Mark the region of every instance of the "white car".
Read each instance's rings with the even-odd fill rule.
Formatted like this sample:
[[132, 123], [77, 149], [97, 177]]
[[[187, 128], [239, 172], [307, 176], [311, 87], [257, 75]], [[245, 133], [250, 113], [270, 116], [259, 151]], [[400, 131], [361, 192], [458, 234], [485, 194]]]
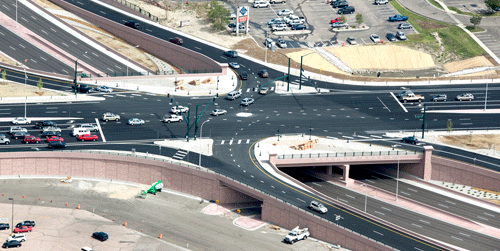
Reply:
[[277, 13], [278, 16], [286, 16], [294, 13], [294, 11], [289, 9], [285, 9], [283, 10], [282, 10], [278, 12]]
[[375, 43], [380, 43], [380, 37], [378, 35], [374, 34], [373, 33], [370, 37], [371, 40]]
[[129, 125], [142, 125], [146, 122], [144, 120], [136, 118], [131, 118], [133, 119], [129, 119], [128, 122]]
[[352, 45], [356, 45], [357, 43], [354, 37], [348, 37], [347, 40], [348, 43]]
[[13, 241], [13, 240], [17, 241], [22, 242], [26, 241], [26, 235], [23, 233], [16, 233], [18, 234], [14, 234], [8, 237], [7, 241]]
[[286, 42], [282, 39], [281, 38], [277, 40], [277, 43], [280, 48], [287, 48], [287, 46]]
[[110, 120], [119, 121], [121, 117], [118, 115], [113, 113], [107, 112], [108, 113], [104, 113], [101, 119], [106, 122], [108, 122]]
[[113, 92], [113, 89], [109, 87], [105, 86], [98, 86], [96, 89], [97, 91], [109, 93]]
[[310, 235], [310, 233], [308, 230], [308, 228], [299, 229], [298, 225], [297, 227], [291, 230], [286, 237], [285, 236], [284, 242], [292, 244], [298, 241], [307, 239]]
[[285, 31], [287, 29], [287, 25], [285, 24], [275, 24], [277, 25], [273, 25], [271, 29], [273, 31]]
[[87, 129], [91, 131], [98, 131], [98, 126], [93, 124], [87, 123], [89, 124], [82, 124], [77, 128], [82, 128]]
[[170, 112], [174, 114], [183, 113], [184, 113], [190, 110], [189, 109], [188, 107], [180, 106], [175, 106], [173, 107], [172, 107]]
[[247, 106], [254, 103], [254, 99], [252, 98], [245, 98], [241, 101], [241, 105], [246, 106]]
[[43, 128], [43, 132], [49, 131], [56, 132], [61, 132], [62, 130], [61, 128], [52, 126], [48, 126], [50, 127], [45, 127]]
[[21, 124], [30, 124], [31, 122], [32, 121], [28, 119], [23, 117], [20, 117], [13, 119], [11, 123], [16, 125]]
[[288, 23], [292, 20], [299, 20], [301, 19], [297, 16], [292, 14], [293, 15], [288, 15], [288, 16], [284, 18], [285, 23]]
[[236, 62], [230, 62], [228, 63], [231, 68], [235, 69], [239, 69], [240, 67], [240, 65]]
[[311, 204], [310, 202], [309, 208], [311, 208], [313, 210], [323, 214], [328, 212], [328, 209], [322, 204], [316, 201], [311, 201]]
[[253, 7], [256, 8], [266, 8], [270, 6], [269, 2], [265, 1], [257, 0], [259, 1], [254, 1], [253, 3]]
[[163, 117], [162, 122], [167, 123], [178, 122], [183, 121], [183, 117], [181, 115], [177, 115], [173, 114], [174, 115], [167, 115]]
[[14, 126], [10, 127], [10, 128], [9, 132], [12, 134], [16, 132], [23, 132], [27, 133], [27, 129], [19, 126]]
[[216, 116], [223, 115], [227, 114], [227, 111], [223, 109], [216, 109], [212, 111], [211, 114], [211, 115]]

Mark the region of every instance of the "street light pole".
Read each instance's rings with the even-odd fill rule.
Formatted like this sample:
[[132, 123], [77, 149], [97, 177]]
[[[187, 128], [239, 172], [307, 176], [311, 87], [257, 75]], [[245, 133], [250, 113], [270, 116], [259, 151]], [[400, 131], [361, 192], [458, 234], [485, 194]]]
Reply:
[[422, 139], [424, 139], [425, 124], [426, 120], [426, 104], [424, 103], [423, 113], [423, 117], [422, 132]]
[[16, 0], [16, 29], [18, 26], [18, 17], [17, 19], [18, 15], [18, 0]]
[[[488, 75], [489, 73], [488, 68], [487, 69], [487, 75], [486, 88], [485, 103], [484, 107], [484, 111], [486, 111], [487, 107], [487, 102], [488, 86], [488, 81], [489, 75]], [[482, 62], [486, 65], [486, 67], [488, 67], [487, 65], [486, 62]]]
[[365, 184], [361, 184], [361, 186], [365, 186], [366, 190], [365, 191], [365, 204], [364, 211], [366, 214], [367, 206], [367, 185]]
[[25, 74], [25, 89], [24, 93], [25, 92], [24, 113], [24, 117], [26, 120], [27, 113], [26, 115], [27, 109], [27, 96], [26, 92], [27, 80], [26, 68], [24, 68]]
[[[75, 96], [77, 96], [77, 63], [79, 59], [77, 58], [75, 62], [75, 69], [74, 80]], [[86, 50], [82, 55], [82, 56], [88, 52]]]
[[301, 56], [301, 60], [300, 67], [299, 72], [300, 70], [299, 79], [299, 90], [301, 90], [302, 79], [302, 75], [303, 67], [302, 69], [303, 63], [303, 57], [304, 57], [311, 54], [315, 53], [316, 52], [312, 52], [310, 53], [309, 53], [305, 55]]
[[211, 120], [207, 120], [203, 122], [200, 129], [200, 146], [199, 161], [199, 166], [201, 169], [201, 147], [202, 143], [201, 145], [202, 132], [203, 126], [205, 123], [210, 121]]
[[267, 54], [268, 42], [267, 37], [266, 35], [266, 39], [265, 43], [266, 41], [265, 46], [266, 46], [265, 51], [265, 63], [267, 63]]
[[12, 201], [12, 231], [14, 231], [14, 223], [13, 225], [14, 219], [14, 215], [13, 217], [14, 213], [13, 215], [14, 209], [14, 199], [11, 197], [8, 199]]
[[397, 180], [396, 195], [396, 201], [398, 201], [398, 192], [399, 190], [398, 191], [399, 186], [398, 188], [399, 182], [399, 169], [400, 157], [398, 154], [398, 158], [397, 173]]

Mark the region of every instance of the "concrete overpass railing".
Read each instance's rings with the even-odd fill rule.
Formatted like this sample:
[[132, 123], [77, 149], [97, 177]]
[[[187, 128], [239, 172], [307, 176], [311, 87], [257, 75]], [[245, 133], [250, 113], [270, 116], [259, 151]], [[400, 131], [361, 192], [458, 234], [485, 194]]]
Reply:
[[421, 152], [413, 151], [401, 151], [381, 151], [359, 152], [343, 152], [311, 153], [289, 154], [282, 154], [276, 155], [276, 159], [293, 159], [314, 158], [327, 158], [350, 157], [377, 156], [412, 155], [416, 155], [421, 154]]

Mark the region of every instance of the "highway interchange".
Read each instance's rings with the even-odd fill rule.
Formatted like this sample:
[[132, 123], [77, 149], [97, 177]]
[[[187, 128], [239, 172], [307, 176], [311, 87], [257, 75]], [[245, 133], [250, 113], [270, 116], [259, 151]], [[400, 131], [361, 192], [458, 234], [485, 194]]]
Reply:
[[[422, 106], [411, 104], [400, 104], [392, 95], [402, 90], [395, 87], [369, 87], [349, 86], [317, 81], [318, 85], [327, 87], [332, 92], [325, 94], [312, 94], [280, 95], [275, 93], [260, 95], [252, 89], [265, 81], [256, 78], [256, 72], [264, 66], [241, 58], [230, 60], [222, 56], [222, 51], [199, 42], [184, 38], [184, 46], [194, 50], [201, 49], [210, 57], [220, 62], [238, 61], [250, 74], [249, 80], [240, 82], [244, 97], [253, 97], [257, 102], [246, 109], [239, 106], [239, 101], [228, 101], [221, 96], [209, 105], [208, 111], [217, 108], [229, 110], [227, 115], [210, 118], [207, 112], [200, 121], [212, 120], [204, 125], [204, 135], [214, 139], [214, 157], [203, 156], [204, 166], [218, 172], [259, 188], [267, 193], [281, 198], [305, 210], [307, 205], [297, 200], [310, 201], [311, 197], [284, 184], [278, 183], [265, 173], [260, 171], [252, 160], [251, 150], [260, 139], [281, 134], [308, 134], [311, 128], [313, 135], [355, 140], [370, 140], [380, 143], [382, 137], [390, 144], [398, 141], [383, 137], [384, 132], [413, 131], [421, 129], [422, 121], [415, 118], [415, 114], [421, 114]], [[110, 94], [91, 94], [106, 97], [104, 101], [94, 102], [27, 104], [27, 117], [54, 117], [83, 118], [57, 121], [63, 128], [63, 137], [67, 140], [69, 149], [112, 149], [129, 150], [133, 148], [142, 152], [159, 153], [159, 149], [151, 144], [152, 140], [160, 138], [183, 138], [186, 133], [186, 123], [163, 124], [160, 120], [174, 106], [169, 97], [136, 92], [117, 92]], [[484, 109], [485, 87], [477, 85], [455, 86], [423, 86], [411, 88], [415, 93], [426, 95], [427, 110]], [[345, 218], [340, 224], [350, 229], [399, 249], [436, 250], [434, 246], [407, 237], [388, 228], [379, 226], [363, 218], [329, 206], [330, 213], [324, 216], [333, 222], [334, 214], [340, 214]], [[434, 223], [435, 227], [411, 230], [471, 250], [493, 250], [500, 245], [497, 239], [444, 223]], [[446, 130], [446, 124], [449, 119], [453, 120], [455, 131], [462, 128], [485, 129], [498, 128], [498, 114], [478, 114], [426, 113], [426, 128], [430, 130]], [[106, 142], [82, 142], [77, 142], [69, 134], [71, 125], [82, 123], [93, 123], [105, 112], [115, 112], [122, 117], [120, 122], [100, 123]], [[401, 215], [397, 216], [387, 213], [387, 220], [404, 227], [406, 221], [424, 219], [411, 212], [401, 210]], [[24, 104], [4, 104], [0, 106], [3, 117], [17, 117], [24, 115]], [[210, 99], [182, 97], [174, 97], [176, 103], [192, 107], [191, 117], [193, 122], [195, 106], [208, 104]], [[46, 79], [44, 87], [70, 92], [71, 83]], [[498, 108], [498, 85], [489, 84], [488, 108]], [[179, 36], [141, 23], [141, 28], [163, 38]], [[2, 150], [31, 150], [34, 145], [22, 145], [14, 139], [10, 146], [2, 146]], [[472, 92], [476, 98], [473, 102], [452, 101], [453, 97], [464, 92]], [[447, 93], [450, 101], [439, 103], [428, 102], [431, 96], [441, 93]], [[125, 121], [136, 116], [147, 121], [144, 126], [127, 126]], [[131, 19], [107, 11], [107, 18], [120, 21]], [[7, 78], [20, 82], [24, 73], [9, 72]], [[383, 202], [369, 200], [369, 212], [377, 206], [386, 207]], [[479, 160], [498, 166], [498, 160], [475, 156]], [[189, 152], [183, 159], [196, 163], [197, 155]], [[82, 6], [98, 14], [97, 8], [91, 1]], [[162, 155], [173, 157], [176, 149], [162, 149]], [[271, 79], [282, 76], [281, 72], [269, 69]], [[0, 122], [0, 132], [5, 134], [10, 124]], [[238, 117], [239, 112], [251, 113], [251, 117]], [[34, 85], [39, 77], [30, 76], [30, 84]], [[351, 205], [360, 208], [363, 203], [355, 200]], [[426, 222], [436, 221], [430, 217]], [[463, 157], [470, 162], [472, 158]], [[29, 126], [30, 132], [35, 131]]]

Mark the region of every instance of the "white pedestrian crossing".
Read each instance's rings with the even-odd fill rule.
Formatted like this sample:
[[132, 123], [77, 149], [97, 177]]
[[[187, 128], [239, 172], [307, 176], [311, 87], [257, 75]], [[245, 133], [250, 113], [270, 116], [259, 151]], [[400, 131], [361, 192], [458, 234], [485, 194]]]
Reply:
[[187, 151], [179, 150], [174, 154], [174, 156], [172, 158], [180, 160], [184, 158], [188, 153]]

